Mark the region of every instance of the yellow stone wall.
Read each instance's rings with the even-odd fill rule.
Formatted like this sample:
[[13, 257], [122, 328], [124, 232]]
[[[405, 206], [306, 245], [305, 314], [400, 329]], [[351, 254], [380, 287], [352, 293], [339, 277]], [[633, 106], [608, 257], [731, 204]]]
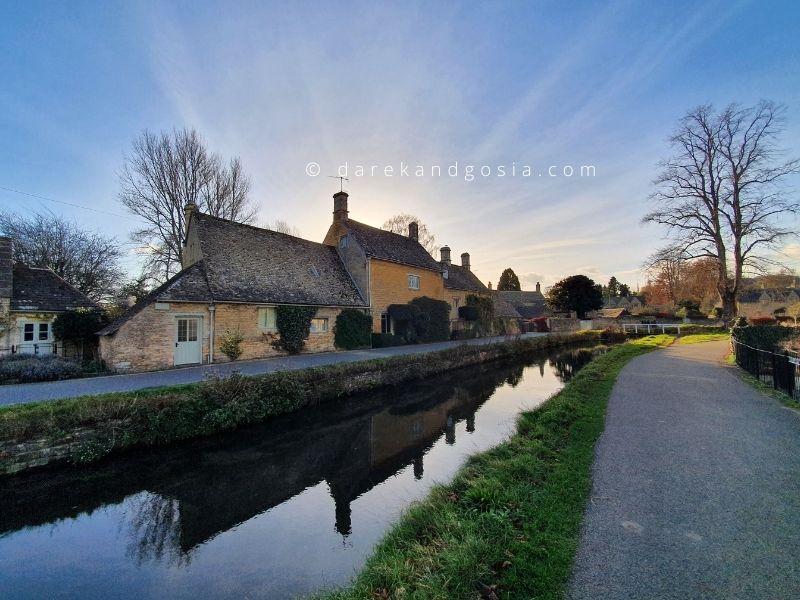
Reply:
[[[203, 363], [208, 363], [209, 353], [210, 313], [206, 303], [180, 303], [170, 302], [168, 311], [156, 309], [156, 303], [150, 304], [124, 324], [113, 336], [100, 337], [100, 354], [111, 369], [137, 371], [168, 368], [174, 366], [175, 320], [178, 316], [202, 316], [201, 334]], [[215, 314], [215, 340], [214, 363], [227, 362], [228, 358], [218, 350], [225, 331], [240, 329], [244, 339], [241, 345], [243, 352], [239, 360], [262, 358], [284, 354], [273, 347], [272, 342], [278, 338], [277, 332], [270, 332], [258, 327], [258, 304], [217, 304]], [[303, 352], [323, 352], [335, 349], [333, 328], [340, 308], [320, 308], [316, 315], [321, 318], [328, 318], [328, 331], [324, 333], [310, 333]]]
[[[442, 274], [428, 270], [370, 258], [370, 282], [371, 292], [370, 296], [373, 320], [373, 332], [381, 332], [381, 313], [385, 312], [388, 306], [392, 304], [405, 304], [417, 297], [425, 296], [440, 300], [445, 299]], [[408, 286], [408, 274], [418, 275], [420, 279], [420, 290], [410, 290]]]

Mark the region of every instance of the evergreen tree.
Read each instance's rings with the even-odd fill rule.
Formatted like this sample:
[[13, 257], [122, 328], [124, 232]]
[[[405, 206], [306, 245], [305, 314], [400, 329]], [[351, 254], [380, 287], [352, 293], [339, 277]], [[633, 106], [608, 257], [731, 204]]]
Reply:
[[520, 282], [518, 277], [511, 268], [506, 268], [501, 275], [498, 283], [497, 290], [502, 291], [520, 291], [521, 287]]

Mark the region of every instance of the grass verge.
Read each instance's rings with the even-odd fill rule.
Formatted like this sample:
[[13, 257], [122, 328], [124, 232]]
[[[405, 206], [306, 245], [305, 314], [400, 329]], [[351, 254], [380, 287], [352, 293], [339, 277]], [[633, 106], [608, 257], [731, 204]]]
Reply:
[[725, 358], [725, 363], [735, 368], [735, 374], [744, 382], [788, 407], [796, 410], [800, 410], [800, 402], [795, 401], [793, 398], [782, 392], [774, 389], [771, 385], [766, 384], [743, 369], [738, 366], [736, 362], [735, 354], [729, 353]]
[[561, 598], [574, 560], [584, 508], [591, 486], [591, 469], [594, 445], [603, 429], [607, 401], [619, 371], [631, 358], [673, 342], [673, 336], [661, 335], [642, 338], [615, 348], [586, 365], [568, 385], [538, 409], [520, 414], [516, 433], [503, 444], [471, 458], [449, 485], [434, 488], [425, 500], [410, 507], [383, 540], [350, 587], [317, 596], [320, 600], [381, 599], [476, 599]]
[[678, 339], [678, 344], [693, 344], [707, 342], [729, 340], [730, 338], [730, 332], [726, 332], [693, 334], [682, 336]]
[[156, 446], [233, 429], [297, 410], [311, 404], [330, 401], [355, 393], [424, 378], [456, 368], [519, 355], [586, 340], [584, 335], [567, 334], [523, 339], [484, 345], [464, 345], [441, 351], [252, 376], [234, 376], [191, 384], [138, 391], [0, 407], [0, 473], [11, 473], [64, 460], [76, 463], [93, 462], [114, 451], [141, 446]]

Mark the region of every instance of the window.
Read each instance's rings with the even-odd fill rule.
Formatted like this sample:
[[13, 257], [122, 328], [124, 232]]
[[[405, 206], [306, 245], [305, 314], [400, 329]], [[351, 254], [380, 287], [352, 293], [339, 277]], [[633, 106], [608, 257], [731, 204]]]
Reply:
[[348, 244], [348, 236], [342, 236], [339, 241], [339, 247], [342, 248], [347, 248]]
[[420, 290], [420, 278], [418, 275], [414, 275], [408, 274], [408, 288], [412, 290]]
[[315, 318], [311, 320], [310, 329], [310, 333], [323, 333], [328, 331], [328, 318]]
[[31, 323], [24, 324], [23, 337], [23, 341], [30, 342], [34, 341], [34, 325], [35, 324]]
[[38, 338], [39, 341], [47, 341], [49, 338], [49, 323], [39, 323], [39, 327]]
[[447, 269], [444, 269], [443, 272], [443, 277], [444, 279], [448, 279], [449, 277], [449, 273]]
[[381, 314], [381, 333], [383, 334], [392, 333], [391, 328], [391, 321], [390, 317], [388, 313], [385, 312]]
[[194, 342], [198, 340], [198, 319], [178, 319], [177, 326], [178, 326], [177, 337], [177, 342]]
[[258, 326], [263, 329], [270, 331], [274, 331], [277, 330], [276, 319], [276, 307], [264, 307], [258, 309]]

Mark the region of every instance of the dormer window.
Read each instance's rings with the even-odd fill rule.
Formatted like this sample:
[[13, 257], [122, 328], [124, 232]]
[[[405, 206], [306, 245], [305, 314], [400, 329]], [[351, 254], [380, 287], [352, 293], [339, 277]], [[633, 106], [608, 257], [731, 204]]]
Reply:
[[443, 277], [444, 279], [448, 279], [449, 275], [449, 273], [447, 269], [444, 269], [443, 272]]
[[348, 244], [348, 236], [342, 236], [339, 241], [339, 247], [345, 249], [343, 248], [347, 248]]

